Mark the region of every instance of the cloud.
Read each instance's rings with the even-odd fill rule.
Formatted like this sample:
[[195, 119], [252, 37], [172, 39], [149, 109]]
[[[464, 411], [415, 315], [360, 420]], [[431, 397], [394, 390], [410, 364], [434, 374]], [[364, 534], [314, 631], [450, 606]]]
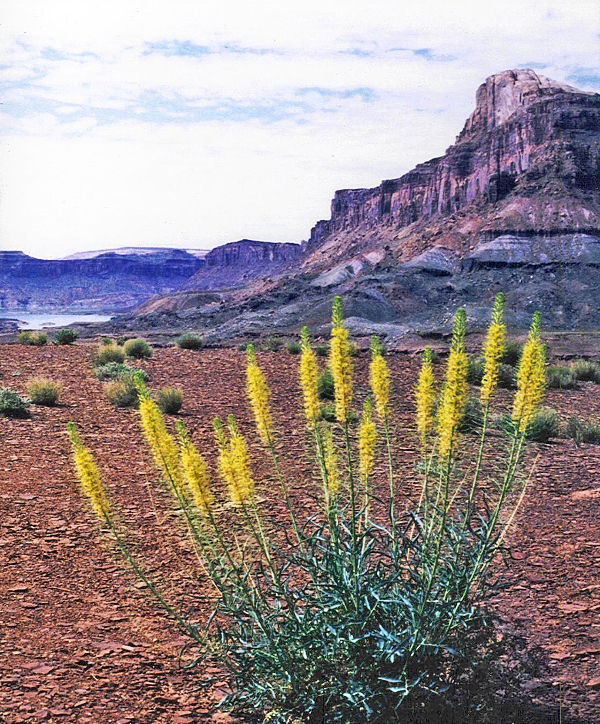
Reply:
[[548, 76], [592, 90], [600, 86], [595, 64], [599, 43], [596, 1], [506, 0], [485, 6], [474, 0], [459, 0], [451, 4], [428, 0], [409, 6], [393, 0], [331, 0], [328, 4], [311, 0], [292, 7], [276, 0], [202, 2], [146, 0], [69, 1], [5, 0], [0, 73], [4, 86], [2, 110], [5, 130], [0, 147], [1, 188], [0, 239], [3, 245], [56, 256], [82, 248], [140, 244], [208, 246], [244, 236], [296, 241], [307, 236], [314, 221], [329, 215], [329, 201], [336, 188], [374, 185], [446, 150], [473, 108], [475, 89], [488, 75], [510, 67], [538, 67]]

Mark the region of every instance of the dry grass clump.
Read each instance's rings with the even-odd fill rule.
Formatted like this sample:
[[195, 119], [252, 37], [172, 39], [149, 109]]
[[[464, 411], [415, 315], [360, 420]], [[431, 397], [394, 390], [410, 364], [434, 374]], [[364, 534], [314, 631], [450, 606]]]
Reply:
[[63, 388], [62, 384], [46, 377], [40, 376], [32, 378], [28, 381], [27, 388], [28, 396], [32, 403], [45, 406], [54, 406], [58, 400], [62, 392]]
[[139, 338], [135, 338], [126, 341], [123, 346], [124, 351], [127, 356], [134, 359], [150, 358], [152, 355], [152, 349], [146, 340]]
[[548, 388], [559, 389], [573, 389], [578, 385], [571, 369], [567, 367], [559, 365], [551, 365], [546, 370], [546, 384]]
[[583, 443], [591, 444], [600, 444], [600, 424], [590, 420], [582, 420], [576, 417], [572, 417], [567, 422], [565, 429], [565, 436], [574, 440], [578, 447]]
[[100, 345], [96, 350], [92, 358], [92, 365], [95, 367], [100, 367], [112, 363], [124, 363], [125, 359], [125, 352], [118, 346], [111, 342], [112, 343]]
[[167, 414], [177, 414], [181, 409], [183, 402], [183, 393], [181, 389], [167, 386], [159, 390], [156, 394], [156, 402], [161, 411]]
[[35, 333], [26, 331], [19, 334], [18, 339], [18, 343], [29, 346], [43, 346], [47, 344], [48, 338], [46, 332], [39, 332]]
[[583, 359], [577, 359], [571, 363], [571, 371], [574, 378], [580, 381], [590, 381], [600, 385], [600, 365], [589, 360]]
[[133, 378], [126, 377], [111, 380], [105, 384], [104, 389], [105, 397], [116, 407], [138, 407], [138, 393]]

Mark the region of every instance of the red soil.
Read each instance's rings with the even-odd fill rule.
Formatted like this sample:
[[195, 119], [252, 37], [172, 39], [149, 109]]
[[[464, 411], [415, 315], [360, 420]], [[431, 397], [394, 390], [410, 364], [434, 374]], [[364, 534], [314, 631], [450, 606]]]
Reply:
[[[4, 345], [0, 349], [0, 384], [25, 392], [26, 379], [42, 373], [64, 382], [64, 392], [58, 408], [32, 407], [30, 420], [0, 419], [0, 547], [3, 563], [0, 573], [2, 631], [0, 641], [0, 720], [7, 722], [149, 723], [226, 722], [227, 715], [210, 713], [217, 693], [196, 691], [199, 672], [186, 673], [179, 668], [178, 652], [185, 640], [154, 603], [94, 521], [75, 484], [65, 424], [73, 419], [103, 469], [109, 495], [131, 535], [130, 541], [151, 574], [168, 594], [184, 605], [192, 603], [194, 577], [204, 580], [178, 516], [171, 511], [141, 438], [135, 410], [114, 409], [103, 396], [101, 383], [90, 375], [90, 346], [36, 348]], [[549, 445], [532, 445], [529, 455], [541, 454], [510, 541], [515, 555], [506, 575], [517, 584], [498, 598], [496, 605], [505, 619], [518, 625], [529, 643], [543, 648], [550, 668], [532, 692], [547, 704], [562, 705], [565, 713], [589, 724], [600, 721], [600, 567], [598, 525], [600, 506], [600, 446], [575, 447], [572, 441], [561, 440]], [[183, 417], [199, 447], [213, 460], [212, 417], [234, 412], [258, 455], [262, 455], [244, 401], [244, 354], [230, 350], [205, 350], [199, 353], [172, 348], [155, 350], [154, 358], [140, 363], [151, 375], [150, 388], [171, 384], [184, 389]], [[295, 368], [299, 360], [282, 351], [258, 356], [273, 391], [275, 418], [286, 437], [283, 459], [305, 481], [311, 468], [300, 417]], [[388, 357], [394, 377], [398, 469], [411, 469], [415, 459], [412, 392], [417, 366], [414, 359], [401, 355]], [[600, 418], [600, 387], [585, 382], [576, 391], [550, 391], [546, 399], [566, 419], [570, 414]], [[367, 389], [365, 357], [357, 360], [359, 395]], [[267, 490], [269, 510], [276, 519], [285, 515], [280, 502], [272, 502]], [[256, 470], [258, 479], [273, 481], [266, 459]], [[294, 495], [297, 507], [309, 507], [300, 485]]]

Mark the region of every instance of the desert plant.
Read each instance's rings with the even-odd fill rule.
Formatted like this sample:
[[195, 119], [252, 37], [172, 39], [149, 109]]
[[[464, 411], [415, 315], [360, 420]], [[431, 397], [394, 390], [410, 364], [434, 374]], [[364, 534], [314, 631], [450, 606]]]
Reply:
[[276, 352], [281, 348], [283, 344], [282, 340], [278, 338], [273, 336], [269, 336], [263, 340], [262, 347], [267, 351]]
[[296, 341], [289, 341], [286, 345], [286, 350], [287, 350], [289, 354], [295, 355], [300, 354], [301, 350], [301, 344]]
[[127, 356], [134, 359], [150, 358], [152, 355], [152, 349], [145, 339], [138, 338], [126, 340], [123, 346], [124, 351]]
[[245, 352], [246, 352], [247, 347], [248, 343], [246, 342], [240, 342], [237, 347], [238, 351]]
[[517, 340], [511, 339], [507, 339], [504, 344], [504, 349], [501, 360], [502, 363], [515, 367], [519, 362], [524, 345]]
[[128, 338], [124, 336], [119, 336], [115, 341], [117, 346], [122, 347], [123, 347]]
[[350, 343], [349, 346], [349, 353], [350, 357], [358, 357], [359, 355], [359, 350], [358, 346], [354, 343]]
[[528, 425], [526, 431], [527, 439], [537, 442], [548, 442], [551, 438], [560, 436], [560, 422], [558, 412], [551, 408], [543, 407], [536, 411]]
[[45, 332], [41, 332], [33, 333], [29, 331], [26, 331], [19, 334], [18, 338], [18, 342], [25, 345], [32, 346], [42, 346], [46, 345], [47, 341], [47, 335]]
[[322, 400], [333, 400], [335, 396], [334, 391], [334, 381], [330, 368], [324, 368], [318, 375], [317, 383], [318, 397]]
[[498, 387], [506, 389], [513, 389], [516, 385], [516, 372], [513, 366], [506, 364], [499, 364], [498, 369]]
[[467, 375], [467, 383], [475, 385], [481, 385], [485, 369], [485, 359], [481, 356], [471, 356], [468, 358]]
[[167, 414], [177, 414], [181, 408], [183, 403], [183, 393], [180, 388], [170, 387], [165, 387], [156, 392], [156, 402], [161, 411]]
[[317, 344], [315, 347], [315, 352], [317, 356], [325, 357], [327, 356], [329, 352], [328, 347], [326, 344]]
[[101, 338], [101, 343], [105, 345], [111, 345], [115, 343], [112, 338], [104, 336], [104, 337]]
[[[229, 506], [217, 505], [209, 485], [208, 468], [181, 422], [177, 425], [179, 446], [142, 382], [138, 382], [141, 426], [154, 459], [185, 520], [215, 591], [216, 603], [205, 632], [185, 616], [184, 607], [171, 603], [133, 557], [103, 487], [100, 472], [72, 423], [68, 429], [79, 479], [93, 509], [151, 593], [202, 653], [195, 663], [217, 663], [228, 682], [222, 706], [237, 713], [277, 724], [313, 720], [325, 711], [331, 724], [414, 721], [451, 721], [458, 708], [463, 721], [473, 721], [476, 714], [512, 689], [515, 673], [484, 602], [497, 591], [497, 569], [492, 570], [525, 492], [517, 472], [522, 455], [526, 430], [536, 412], [544, 387], [544, 356], [539, 336], [539, 318], [536, 314], [521, 359], [511, 417], [514, 433], [503, 456], [486, 463], [486, 432], [490, 406], [495, 391], [504, 330], [501, 297], [497, 301], [485, 349], [485, 370], [481, 388], [483, 415], [480, 445], [472, 446], [475, 459], [471, 478], [454, 466], [458, 452], [465, 459], [470, 451], [460, 444], [458, 428], [466, 400], [465, 312], [457, 312], [437, 423], [432, 412], [436, 384], [431, 373], [431, 350], [426, 351], [417, 388], [418, 427], [424, 458], [420, 502], [413, 504], [398, 495], [399, 477], [392, 454], [388, 454], [389, 499], [383, 507], [375, 489], [378, 420], [389, 444], [389, 375], [377, 341], [373, 339], [370, 373], [373, 401], [365, 401], [355, 449], [348, 428], [353, 396], [352, 361], [339, 298], [334, 301], [330, 362], [338, 428], [319, 424], [316, 363], [307, 334], [303, 329], [300, 378], [306, 423], [313, 433], [317, 475], [322, 486], [316, 509], [305, 520], [290, 498], [288, 477], [278, 458], [268, 385], [250, 344], [247, 353], [247, 396], [260, 439], [271, 458], [290, 524], [274, 526], [254, 479], [249, 447], [233, 416], [214, 422], [219, 472], [231, 496]], [[244, 545], [240, 545], [238, 530], [244, 531]]]
[[57, 330], [54, 334], [54, 340], [55, 344], [60, 345], [68, 345], [72, 344], [76, 341], [78, 337], [78, 333], [71, 329], [67, 328]]
[[27, 399], [23, 398], [16, 392], [6, 387], [0, 387], [0, 416], [11, 417], [26, 417], [29, 403]]
[[101, 344], [96, 350], [92, 358], [92, 365], [95, 367], [100, 367], [112, 363], [117, 363], [121, 364], [124, 363], [125, 357], [124, 351], [119, 347], [113, 344]]
[[35, 377], [30, 379], [27, 385], [28, 396], [32, 403], [45, 406], [51, 406], [55, 405], [59, 398], [63, 388], [61, 383], [55, 381], [49, 378], [43, 377]]
[[600, 365], [590, 360], [582, 359], [577, 359], [571, 363], [571, 371], [575, 379], [581, 381], [590, 381], [600, 385]]
[[143, 370], [129, 366], [123, 363], [117, 362], [110, 362], [93, 369], [93, 375], [98, 379], [104, 381], [111, 379], [118, 379], [124, 377], [129, 377], [133, 378], [134, 375], [138, 375], [142, 381], [147, 382], [150, 380], [148, 373]]
[[546, 384], [548, 388], [563, 389], [573, 389], [577, 384], [572, 372], [568, 367], [557, 365], [551, 365], [546, 370]]
[[104, 393], [108, 400], [116, 407], [137, 407], [138, 403], [138, 393], [133, 378], [128, 377], [109, 380], [104, 386]]
[[578, 447], [583, 443], [596, 444], [600, 444], [600, 424], [594, 422], [590, 420], [582, 420], [576, 417], [572, 417], [567, 422], [565, 429], [565, 436], [574, 440]]
[[198, 350], [203, 349], [204, 345], [204, 338], [200, 335], [192, 333], [185, 333], [177, 339], [176, 343], [181, 349]]
[[483, 423], [483, 411], [479, 397], [469, 396], [466, 401], [458, 427], [458, 432], [469, 433], [479, 431]]

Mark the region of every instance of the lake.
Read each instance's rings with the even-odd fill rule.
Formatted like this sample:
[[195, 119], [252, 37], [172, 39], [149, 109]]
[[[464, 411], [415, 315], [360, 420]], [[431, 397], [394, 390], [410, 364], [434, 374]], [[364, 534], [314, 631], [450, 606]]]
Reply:
[[66, 313], [39, 313], [21, 312], [17, 310], [4, 310], [0, 312], [0, 319], [11, 319], [18, 320], [18, 325], [20, 329], [40, 329], [48, 327], [66, 327], [72, 324], [80, 323], [99, 322], [105, 322], [111, 320], [111, 315], [106, 315], [79, 313], [74, 313], [70, 314]]

